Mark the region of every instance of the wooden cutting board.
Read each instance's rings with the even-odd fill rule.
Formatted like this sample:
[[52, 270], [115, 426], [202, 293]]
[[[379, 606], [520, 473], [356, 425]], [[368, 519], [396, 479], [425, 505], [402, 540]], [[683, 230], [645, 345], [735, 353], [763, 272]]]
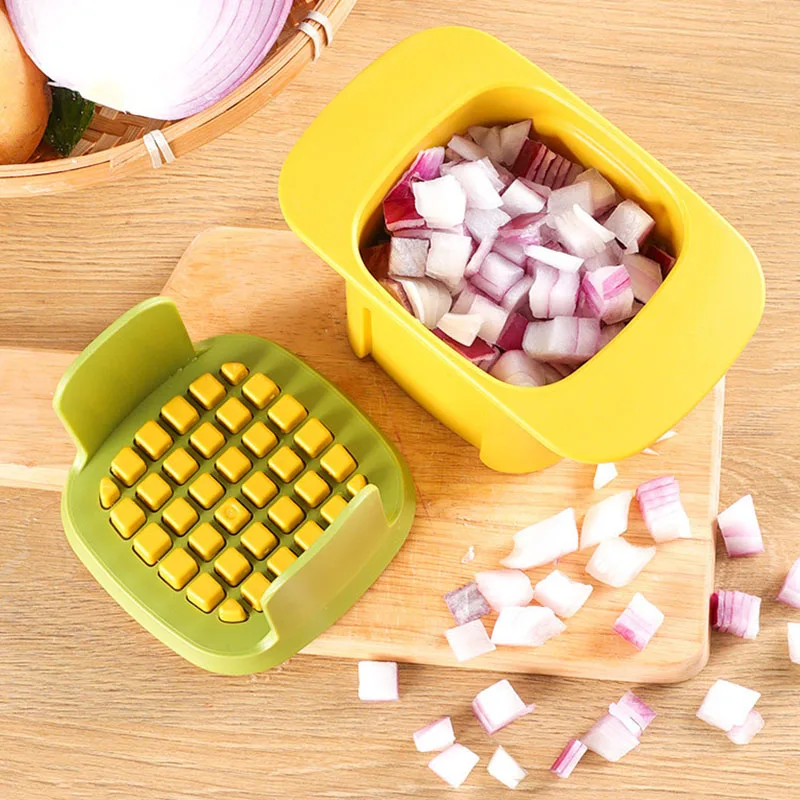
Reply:
[[[664, 473], [678, 477], [695, 538], [660, 545], [655, 558], [633, 584], [618, 591], [599, 584], [585, 607], [568, 624], [568, 631], [539, 648], [503, 648], [459, 666], [466, 668], [553, 674], [634, 682], [673, 682], [690, 678], [705, 665], [708, 655], [708, 599], [714, 579], [713, 519], [717, 512], [724, 386], [720, 385], [678, 426], [679, 436], [656, 446], [658, 456], [638, 455], [617, 465], [621, 476], [601, 492], [592, 491], [593, 466], [564, 461], [540, 473], [517, 477], [495, 473], [479, 463], [477, 451], [449, 431], [400, 390], [372, 360], [356, 360], [347, 343], [343, 280], [288, 232], [217, 227], [200, 235], [188, 249], [162, 292], [176, 301], [194, 341], [222, 333], [247, 332], [270, 338], [296, 353], [341, 387], [399, 447], [410, 464], [418, 495], [417, 517], [406, 545], [373, 587], [349, 613], [305, 650], [310, 653], [358, 659], [387, 659], [452, 666], [456, 663], [442, 632], [454, 624], [440, 596], [472, 579], [476, 571], [495, 568], [510, 548], [514, 532], [572, 505], [581, 519], [588, 506], [606, 496]], [[59, 490], [75, 451], [50, 406], [54, 387], [75, 353], [0, 349], [0, 485]], [[653, 602], [667, 615], [663, 627], [642, 654], [611, 631], [613, 622], [637, 590]], [[581, 580], [588, 556], [577, 552], [560, 561], [558, 568]], [[637, 544], [651, 543], [634, 502], [628, 539]], [[553, 568], [545, 566], [529, 573], [535, 583]], [[471, 545], [476, 556], [470, 564], [462, 560]], [[494, 617], [484, 619], [490, 631]]]

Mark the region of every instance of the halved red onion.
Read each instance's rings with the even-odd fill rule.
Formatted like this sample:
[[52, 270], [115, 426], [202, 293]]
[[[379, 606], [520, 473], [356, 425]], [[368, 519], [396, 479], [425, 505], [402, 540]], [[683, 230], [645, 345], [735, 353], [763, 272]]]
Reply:
[[493, 734], [520, 718], [532, 712], [535, 708], [534, 704], [526, 705], [514, 689], [508, 680], [500, 680], [478, 693], [472, 702], [473, 713], [489, 735]]
[[673, 476], [664, 476], [643, 483], [636, 489], [636, 496], [646, 525], [654, 540], [659, 543], [679, 538], [691, 538], [690, 522], [681, 502], [679, 484]]
[[571, 775], [574, 769], [587, 751], [587, 747], [579, 739], [571, 739], [563, 749], [552, 765], [550, 770], [559, 777], [565, 779]]
[[454, 743], [431, 760], [428, 765], [430, 769], [449, 785], [454, 788], [458, 788], [464, 783], [475, 766], [480, 760], [478, 755], [459, 743]]
[[633, 292], [635, 299], [645, 303], [649, 301], [662, 282], [661, 266], [656, 262], [644, 256], [636, 254], [624, 254], [621, 262], [625, 267], [631, 279]]
[[415, 180], [431, 180], [439, 176], [439, 171], [442, 165], [444, 157], [444, 148], [436, 147], [420, 152], [409, 168], [386, 196], [383, 202], [384, 221], [388, 230], [393, 231], [424, 226], [424, 219], [417, 213], [411, 183]]
[[800, 664], [800, 623], [789, 622], [787, 625], [787, 630], [788, 642], [790, 661], [796, 664]]
[[536, 584], [534, 588], [533, 598], [540, 604], [549, 608], [560, 617], [565, 618], [571, 617], [585, 604], [592, 593], [594, 587], [590, 584], [584, 584], [573, 580], [559, 570], [555, 570]]
[[511, 384], [524, 387], [533, 387], [542, 386], [558, 381], [561, 376], [554, 371], [549, 365], [530, 359], [522, 350], [510, 350], [503, 353], [491, 369], [489, 373], [498, 379]]
[[552, 192], [547, 200], [547, 207], [548, 213], [554, 216], [571, 211], [576, 204], [591, 214], [594, 206], [591, 185], [586, 182], [574, 183]]
[[510, 789], [515, 789], [519, 784], [528, 774], [506, 750], [502, 746], [498, 746], [487, 767], [487, 772]]
[[480, 619], [475, 619], [469, 622], [444, 631], [446, 638], [458, 662], [462, 663], [497, 649], [490, 639], [483, 623]]
[[507, 291], [500, 303], [502, 307], [511, 312], [522, 312], [529, 309], [529, 292], [534, 280], [532, 276], [525, 275]]
[[[470, 237], [457, 234], [436, 231], [432, 234], [425, 264], [425, 274], [429, 277], [442, 281], [452, 291], [456, 288], [463, 277], [467, 263], [471, 255], [473, 245]], [[393, 241], [415, 241], [398, 239], [394, 236]]]
[[647, 237], [655, 227], [655, 222], [652, 217], [632, 200], [625, 200], [614, 209], [604, 224], [607, 229], [614, 233], [615, 237], [627, 248], [632, 246], [641, 247]]
[[514, 569], [481, 571], [474, 576], [477, 588], [493, 610], [498, 611], [508, 606], [527, 606], [533, 598], [533, 588], [529, 578], [524, 572]]
[[525, 252], [527, 256], [541, 262], [565, 271], [572, 272], [577, 272], [583, 263], [583, 259], [574, 255], [553, 248], [532, 244], [525, 247]]
[[414, 315], [422, 324], [431, 329], [435, 328], [442, 317], [449, 311], [452, 299], [448, 290], [444, 285], [430, 278], [399, 278], [398, 281], [405, 291], [412, 308]]
[[608, 497], [590, 507], [585, 515], [581, 531], [580, 550], [587, 549], [603, 541], [620, 536], [627, 530], [629, 509], [634, 493], [627, 490]]
[[512, 218], [522, 215], [541, 212], [546, 207], [546, 198], [541, 195], [527, 185], [517, 177], [502, 194], [502, 209]]
[[649, 725], [657, 716], [656, 712], [646, 703], [631, 691], [627, 691], [618, 702], [610, 704], [608, 713], [622, 721], [634, 735], [640, 736]]
[[610, 762], [618, 761], [637, 746], [640, 742], [639, 737], [633, 734], [621, 720], [607, 713], [580, 739], [588, 749]]
[[586, 208], [589, 212], [596, 216], [611, 208], [617, 203], [618, 197], [614, 187], [594, 168], [589, 168], [575, 177], [575, 184], [585, 182], [590, 186], [592, 199], [592, 208]]
[[517, 351], [521, 350], [524, 337], [529, 320], [519, 313], [513, 312], [509, 316], [507, 321], [497, 341], [498, 347], [505, 351]]
[[735, 726], [728, 731], [726, 735], [734, 743], [740, 745], [746, 745], [765, 727], [764, 718], [754, 709], [749, 712], [744, 723], [740, 726]]
[[447, 147], [455, 153], [461, 158], [467, 161], [476, 161], [486, 156], [487, 152], [481, 145], [463, 136], [456, 134], [449, 141]]
[[505, 567], [520, 569], [529, 569], [549, 563], [578, 549], [578, 531], [573, 508], [569, 508], [549, 518], [528, 527], [515, 534], [513, 551], [500, 562]]
[[600, 324], [596, 319], [572, 317], [557, 317], [550, 320], [539, 322], [531, 322], [528, 326], [523, 342], [523, 349], [534, 359], [552, 362], [564, 362], [568, 364], [579, 364], [586, 361], [598, 351], [600, 332]]
[[640, 651], [644, 649], [662, 624], [665, 618], [663, 613], [640, 593], [636, 593], [620, 616], [616, 620], [612, 629]]
[[425, 276], [425, 269], [429, 248], [429, 242], [423, 239], [392, 237], [389, 248], [388, 274], [393, 277], [402, 277], [421, 278]]
[[550, 607], [534, 606], [517, 607], [509, 606], [501, 609], [492, 631], [491, 640], [495, 645], [516, 646], [540, 646], [550, 639], [566, 630], [566, 625], [557, 618]]
[[717, 522], [729, 557], [737, 557], [753, 555], [764, 552], [764, 545], [762, 535], [755, 511], [752, 495], [748, 494], [738, 500], [718, 515]]
[[786, 577], [780, 592], [777, 597], [777, 601], [796, 608], [800, 608], [800, 558], [794, 562]]
[[618, 589], [631, 583], [656, 554], [656, 547], [639, 547], [631, 544], [624, 539], [620, 537], [603, 541], [596, 549], [586, 567], [586, 572], [596, 579]]
[[593, 483], [593, 488], [596, 490], [603, 488], [611, 482], [618, 476], [618, 472], [614, 463], [609, 462], [598, 464], [596, 467]]
[[371, 702], [383, 702], [399, 700], [397, 663], [393, 662], [371, 661], [358, 661], [358, 674], [359, 678], [358, 695], [360, 700]]
[[445, 594], [443, 598], [457, 625], [463, 625], [485, 616], [492, 610], [475, 582], [472, 583], [462, 586]]
[[478, 336], [486, 342], [492, 345], [496, 344], [508, 320], [509, 312], [479, 293], [473, 300], [470, 309], [470, 314], [478, 314], [483, 320]]
[[426, 225], [432, 228], [449, 228], [465, 222], [466, 204], [466, 195], [459, 181], [451, 175], [446, 175], [442, 177], [427, 181], [420, 181], [412, 183], [416, 211], [425, 221]]
[[474, 342], [483, 323], [482, 317], [476, 314], [456, 314], [448, 312], [438, 321], [438, 329], [440, 330], [462, 345], [469, 346]]
[[599, 319], [609, 325], [629, 318], [632, 314], [634, 299], [631, 280], [624, 266], [620, 265], [600, 268], [584, 274], [581, 280], [578, 307], [578, 315]]
[[464, 271], [464, 276], [469, 279], [478, 273], [487, 255], [492, 251], [495, 240], [495, 236], [488, 236], [482, 240], [469, 260]]
[[452, 724], [451, 718], [446, 716], [416, 731], [413, 735], [413, 739], [418, 752], [426, 752], [443, 751], [452, 745], [455, 741], [455, 736]]
[[661, 267], [663, 277], [665, 278], [669, 273], [676, 262], [676, 259], [671, 255], [661, 248], [655, 245], [650, 245], [645, 252], [645, 255], [649, 258], [657, 262]]
[[484, 259], [478, 273], [472, 276], [471, 281], [473, 287], [484, 293], [499, 304], [505, 295], [524, 275], [524, 270], [495, 252], [490, 252]]
[[480, 243], [487, 237], [496, 237], [499, 229], [505, 224], [510, 221], [510, 217], [500, 208], [486, 210], [476, 209], [470, 209], [466, 211], [464, 218], [464, 222], [469, 232], [473, 239]]
[[498, 208], [502, 205], [502, 201], [485, 168], [480, 162], [467, 162], [449, 167], [448, 173], [456, 178], [461, 185], [466, 195], [467, 208], [484, 209], [491, 209]]
[[706, 695], [701, 706], [696, 715], [700, 719], [715, 727], [727, 732], [736, 727], [744, 725], [750, 712], [761, 697], [760, 693], [740, 685], [721, 679], [715, 682]]
[[513, 166], [517, 159], [524, 143], [530, 134], [532, 126], [532, 121], [529, 119], [505, 126], [500, 131], [500, 139], [501, 155], [500, 162], [510, 167]]
[[710, 604], [711, 610], [711, 624], [715, 630], [725, 633], [730, 633], [740, 638], [755, 640], [758, 634], [760, 626], [759, 619], [761, 604], [761, 598], [738, 591], [719, 590], [712, 595]]

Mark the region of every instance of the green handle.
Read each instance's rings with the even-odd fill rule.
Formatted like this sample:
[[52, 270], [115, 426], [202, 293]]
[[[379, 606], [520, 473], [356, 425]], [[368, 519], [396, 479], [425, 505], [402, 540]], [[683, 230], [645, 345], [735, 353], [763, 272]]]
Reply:
[[94, 340], [70, 366], [59, 383], [54, 396], [53, 405], [56, 413], [75, 441], [77, 450], [75, 469], [80, 470], [105, 440], [132, 411], [156, 388], [195, 357], [194, 348], [174, 302], [166, 298], [156, 297], [141, 303], [122, 316]]

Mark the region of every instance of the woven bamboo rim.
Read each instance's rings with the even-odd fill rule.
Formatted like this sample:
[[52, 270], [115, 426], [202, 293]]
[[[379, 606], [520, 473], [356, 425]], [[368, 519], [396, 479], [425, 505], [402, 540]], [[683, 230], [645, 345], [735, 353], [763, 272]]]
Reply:
[[[208, 109], [184, 120], [168, 123], [122, 113], [99, 107], [92, 124], [72, 155], [67, 158], [34, 161], [23, 165], [0, 166], [0, 198], [47, 194], [73, 190], [127, 177], [154, 167], [143, 137], [151, 131], [161, 128], [176, 159], [232, 129], [261, 108], [289, 84], [314, 58], [316, 46], [311, 37], [299, 29], [311, 9], [328, 17], [335, 34], [354, 6], [357, 0], [294, 0], [288, 19], [274, 47], [256, 72], [230, 94]], [[321, 25], [312, 19], [307, 24], [318, 29], [321, 43], [329, 43]]]

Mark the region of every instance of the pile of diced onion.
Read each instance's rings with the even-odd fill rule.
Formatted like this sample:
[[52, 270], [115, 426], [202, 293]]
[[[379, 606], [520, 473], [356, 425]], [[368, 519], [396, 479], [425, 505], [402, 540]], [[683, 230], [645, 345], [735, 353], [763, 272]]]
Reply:
[[612, 185], [594, 168], [585, 169], [532, 138], [532, 121], [527, 120], [504, 126], [470, 128], [465, 135], [454, 135], [447, 146], [422, 151], [383, 201], [384, 222], [391, 239], [364, 251], [365, 263], [391, 295], [428, 328], [467, 359], [502, 381], [529, 388], [559, 381], [605, 346], [654, 294], [675, 261], [667, 251], [648, 241], [655, 221], [632, 200], [620, 198]]

